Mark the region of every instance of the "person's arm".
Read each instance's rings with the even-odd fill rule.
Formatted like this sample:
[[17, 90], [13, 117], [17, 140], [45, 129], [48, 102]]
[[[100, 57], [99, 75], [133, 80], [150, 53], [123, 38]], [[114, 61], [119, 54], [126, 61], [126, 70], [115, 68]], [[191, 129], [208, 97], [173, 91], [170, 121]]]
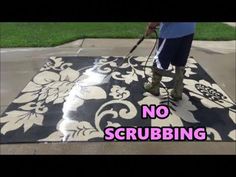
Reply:
[[145, 34], [145, 36], [148, 36], [152, 34], [156, 29], [156, 27], [161, 23], [159, 22], [150, 22], [149, 24], [148, 22], [147, 28]]

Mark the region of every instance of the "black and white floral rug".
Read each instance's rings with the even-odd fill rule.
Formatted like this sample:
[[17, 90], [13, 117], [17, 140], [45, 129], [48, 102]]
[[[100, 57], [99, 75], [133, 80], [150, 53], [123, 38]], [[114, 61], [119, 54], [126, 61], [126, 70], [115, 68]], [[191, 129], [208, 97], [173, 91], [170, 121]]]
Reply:
[[[173, 83], [173, 79], [165, 76], [162, 81], [161, 96], [156, 97], [144, 91], [143, 86], [145, 81], [145, 77], [150, 80], [151, 73], [151, 69], [147, 67], [144, 73], [145, 57], [131, 57], [118, 69], [104, 79], [104, 75], [111, 73], [111, 69], [115, 67], [122, 62], [123, 57], [51, 57], [47, 62], [26, 86], [0, 117], [0, 143], [49, 142], [72, 141], [103, 141], [103, 131], [105, 127], [110, 126], [118, 127], [121, 126], [144, 126], [156, 126], [160, 127], [167, 126], [176, 126], [195, 127], [202, 126], [206, 127], [207, 133], [207, 141], [236, 141], [236, 105], [193, 58], [189, 58], [185, 75], [183, 100], [177, 103], [173, 101], [169, 95]], [[143, 104], [167, 104], [170, 106], [171, 114], [166, 120], [155, 119], [141, 119], [140, 106]], [[150, 60], [147, 64], [151, 67], [152, 61]]]

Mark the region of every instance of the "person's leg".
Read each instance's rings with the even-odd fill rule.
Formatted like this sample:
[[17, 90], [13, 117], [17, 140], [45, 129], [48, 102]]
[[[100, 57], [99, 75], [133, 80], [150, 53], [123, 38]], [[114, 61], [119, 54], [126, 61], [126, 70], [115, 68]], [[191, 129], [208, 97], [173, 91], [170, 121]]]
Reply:
[[162, 39], [162, 41], [159, 45], [158, 49], [155, 56], [154, 57], [154, 62], [155, 66], [157, 69], [166, 71], [168, 68], [171, 62], [175, 56], [178, 52], [179, 40], [177, 39]]
[[178, 67], [185, 67], [185, 66], [187, 62], [187, 58], [188, 59], [192, 44], [193, 38], [194, 35], [192, 34], [190, 35], [188, 35], [181, 38], [179, 38], [179, 45], [178, 50], [176, 54], [175, 59], [174, 57], [171, 61], [171, 64]]
[[155, 57], [157, 57], [159, 55], [161, 47], [164, 45], [164, 40], [163, 38], [159, 38], [159, 41], [158, 46], [156, 50], [153, 64], [152, 69], [152, 79], [151, 83], [147, 82], [144, 85], [144, 89], [148, 92], [149, 92], [154, 95], [157, 96], [159, 96], [160, 92], [159, 93], [159, 89], [161, 78], [161, 76], [155, 71], [156, 65]]
[[193, 33], [192, 35], [189, 35], [182, 38], [181, 39], [180, 47], [178, 52], [175, 58], [171, 61], [172, 65], [174, 65], [176, 69], [176, 71], [174, 79], [174, 87], [171, 93], [171, 95], [173, 98], [173, 99], [177, 101], [182, 99], [183, 85], [183, 81], [185, 72], [185, 68], [192, 44], [193, 37]]
[[178, 42], [177, 40], [173, 39], [160, 39], [159, 42], [158, 49], [154, 58], [154, 61], [152, 71], [153, 72], [152, 81], [151, 83], [145, 83], [144, 88], [147, 91], [157, 96], [159, 95], [160, 82], [162, 78], [162, 76], [168, 76], [173, 77], [173, 74], [167, 70], [172, 59], [174, 57], [177, 52], [178, 48], [175, 46], [179, 46], [179, 45], [175, 43]]

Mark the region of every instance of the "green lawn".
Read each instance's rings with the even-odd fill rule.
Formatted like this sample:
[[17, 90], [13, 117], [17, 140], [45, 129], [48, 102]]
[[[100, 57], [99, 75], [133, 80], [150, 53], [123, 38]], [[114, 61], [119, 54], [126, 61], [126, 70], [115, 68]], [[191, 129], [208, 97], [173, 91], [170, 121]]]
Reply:
[[[82, 23], [53, 23], [0, 23], [1, 30], [0, 47], [45, 47], [54, 46], [68, 42], [78, 39], [85, 38], [139, 38], [144, 32], [147, 23]], [[195, 40], [236, 40], [236, 35], [235, 28], [229, 26], [222, 23], [198, 23], [196, 31]]]

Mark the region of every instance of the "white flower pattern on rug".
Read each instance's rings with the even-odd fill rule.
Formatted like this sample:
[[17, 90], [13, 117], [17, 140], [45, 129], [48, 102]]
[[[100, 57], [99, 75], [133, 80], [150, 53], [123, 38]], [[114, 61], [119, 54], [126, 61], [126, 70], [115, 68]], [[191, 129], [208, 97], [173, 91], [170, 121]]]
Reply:
[[235, 105], [230, 98], [225, 96], [226, 95], [224, 91], [216, 84], [211, 84], [208, 82], [202, 79], [203, 80], [198, 81], [190, 79], [184, 79], [184, 88], [185, 88], [190, 91], [189, 92], [190, 96], [192, 96], [200, 99], [201, 103], [206, 107], [211, 108], [228, 108], [233, 106], [234, 105]]
[[[46, 138], [38, 141], [87, 141], [93, 138], [103, 138], [104, 134], [100, 126], [101, 120], [107, 115], [111, 115], [113, 119], [118, 118], [127, 119], [131, 119], [135, 117], [137, 113], [135, 106], [130, 102], [126, 100], [130, 95], [129, 91], [117, 85], [113, 85], [110, 91], [109, 95], [113, 97], [114, 100], [106, 102], [102, 105], [100, 107], [96, 112], [94, 121], [95, 127], [92, 126], [90, 122], [85, 121], [81, 121], [71, 120], [69, 116], [67, 116], [71, 111], [65, 108], [63, 110], [63, 117], [57, 125], [57, 131], [54, 132]], [[128, 109], [122, 109], [118, 111], [111, 109], [104, 109], [109, 105], [113, 104], [121, 104], [125, 105]], [[118, 123], [115, 123], [107, 120], [107, 126], [117, 127], [122, 126]], [[83, 104], [78, 104], [74, 109], [79, 108]], [[100, 97], [97, 99], [104, 99], [107, 97]], [[68, 105], [75, 105], [69, 101]], [[83, 98], [84, 96], [81, 92], [80, 94]], [[76, 98], [73, 94], [71, 98]]]

